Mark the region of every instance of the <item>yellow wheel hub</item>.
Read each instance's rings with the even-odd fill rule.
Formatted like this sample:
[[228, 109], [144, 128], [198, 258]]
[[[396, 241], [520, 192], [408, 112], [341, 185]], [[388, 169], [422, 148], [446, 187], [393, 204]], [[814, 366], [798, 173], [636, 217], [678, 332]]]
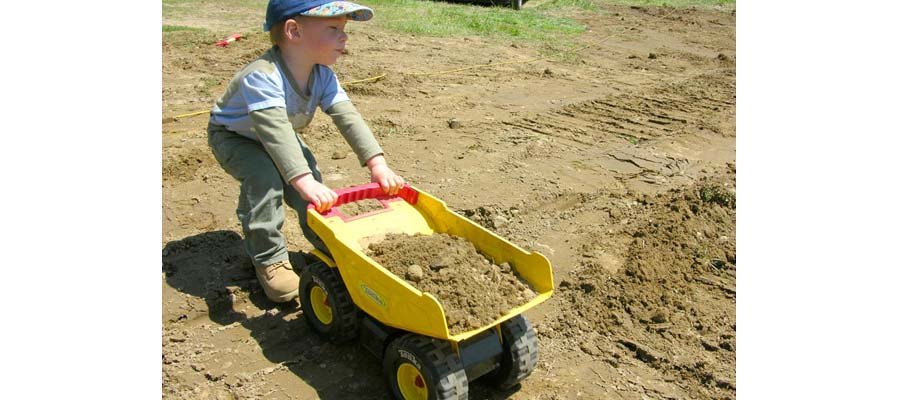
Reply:
[[327, 325], [331, 323], [333, 317], [332, 310], [328, 301], [328, 293], [318, 285], [312, 287], [310, 294], [310, 300], [313, 311], [317, 319], [324, 324]]
[[410, 363], [402, 363], [397, 370], [397, 380], [398, 386], [404, 399], [411, 400], [428, 400], [428, 389], [426, 384], [424, 378], [416, 367]]

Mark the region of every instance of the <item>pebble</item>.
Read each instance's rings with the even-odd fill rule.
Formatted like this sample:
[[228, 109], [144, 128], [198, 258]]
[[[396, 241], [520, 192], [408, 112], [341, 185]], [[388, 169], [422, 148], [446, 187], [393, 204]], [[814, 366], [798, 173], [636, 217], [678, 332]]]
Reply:
[[451, 129], [457, 129], [461, 127], [460, 121], [456, 118], [452, 118], [448, 120], [448, 124]]
[[424, 276], [424, 272], [421, 266], [413, 264], [408, 267], [406, 275], [407, 279], [413, 282], [417, 282], [421, 281]]
[[663, 312], [659, 311], [651, 317], [651, 321], [655, 323], [663, 323], [668, 321], [667, 317]]
[[651, 59], [657, 59], [657, 57], [658, 57], [656, 53], [651, 53], [653, 52], [649, 53], [648, 58]]
[[447, 268], [449, 266], [447, 262], [443, 258], [439, 258], [431, 262], [430, 267], [433, 270], [439, 270]]
[[280, 311], [276, 308], [274, 308], [267, 310], [265, 313], [266, 316], [275, 316]]
[[337, 160], [338, 159], [342, 159], [346, 158], [348, 153], [346, 151], [336, 150], [331, 154], [331, 159]]
[[205, 377], [209, 380], [213, 381], [217, 381], [224, 377], [226, 374], [223, 372], [219, 372], [215, 373], [211, 372], [206, 372]]

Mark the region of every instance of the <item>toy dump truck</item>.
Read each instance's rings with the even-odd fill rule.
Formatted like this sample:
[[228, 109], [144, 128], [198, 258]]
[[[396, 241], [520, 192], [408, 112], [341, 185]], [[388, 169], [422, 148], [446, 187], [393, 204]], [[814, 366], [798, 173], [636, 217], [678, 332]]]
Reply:
[[[551, 266], [546, 257], [538, 253], [525, 251], [448, 208], [445, 203], [422, 191], [406, 184], [397, 195], [386, 195], [376, 183], [337, 190], [338, 198], [333, 208], [321, 214], [311, 205], [307, 210], [309, 226], [323, 239], [330, 255], [316, 249], [312, 253], [320, 260], [309, 264], [302, 274], [300, 284], [300, 300], [304, 316], [315, 331], [335, 342], [343, 342], [359, 337], [362, 344], [383, 362], [383, 371], [393, 397], [399, 399], [467, 399], [469, 381], [479, 378], [490, 381], [502, 388], [514, 386], [532, 372], [538, 361], [538, 343], [534, 329], [522, 313], [548, 299], [554, 290]], [[537, 296], [523, 304], [517, 306], [487, 325], [457, 334], [450, 334], [444, 309], [438, 299], [431, 294], [422, 292], [366, 255], [362, 246], [368, 238], [383, 236], [390, 233], [423, 234], [445, 233], [465, 238], [496, 264], [507, 263], [533, 288]], [[337, 207], [366, 199], [376, 199], [384, 208], [353, 217], [343, 215]]]

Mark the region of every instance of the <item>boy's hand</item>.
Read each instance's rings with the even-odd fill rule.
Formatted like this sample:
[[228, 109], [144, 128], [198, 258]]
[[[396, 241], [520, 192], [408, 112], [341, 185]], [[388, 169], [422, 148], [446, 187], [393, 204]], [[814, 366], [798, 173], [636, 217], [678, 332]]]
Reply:
[[387, 165], [386, 161], [381, 154], [370, 159], [366, 163], [370, 170], [371, 174], [371, 181], [379, 184], [384, 192], [391, 195], [396, 195], [405, 184], [405, 180], [400, 176], [393, 172]]
[[299, 193], [303, 199], [315, 205], [316, 210], [321, 213], [330, 209], [334, 204], [338, 197], [336, 193], [323, 184], [315, 180], [310, 172], [292, 180], [291, 184]]

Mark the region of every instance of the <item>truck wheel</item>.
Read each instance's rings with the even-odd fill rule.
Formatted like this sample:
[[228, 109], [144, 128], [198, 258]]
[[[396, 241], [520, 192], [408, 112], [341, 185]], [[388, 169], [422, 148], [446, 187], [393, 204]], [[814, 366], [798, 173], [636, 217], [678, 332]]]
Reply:
[[393, 398], [409, 400], [464, 400], [468, 398], [468, 380], [464, 369], [456, 353], [448, 342], [438, 340], [415, 334], [406, 334], [390, 343], [385, 352], [383, 368]]
[[300, 284], [300, 299], [304, 317], [313, 329], [333, 342], [338, 343], [347, 341], [357, 336], [359, 325], [359, 310], [352, 301], [337, 269], [331, 268], [321, 262], [316, 262], [308, 265], [301, 277]]
[[532, 373], [537, 364], [538, 358], [538, 344], [536, 334], [530, 322], [522, 315], [517, 316], [505, 322], [501, 326], [502, 343], [503, 351], [499, 366], [485, 376], [485, 380], [504, 389], [514, 386]]
[[509, 6], [515, 10], [521, 10], [523, 6], [523, 0], [509, 0]]

